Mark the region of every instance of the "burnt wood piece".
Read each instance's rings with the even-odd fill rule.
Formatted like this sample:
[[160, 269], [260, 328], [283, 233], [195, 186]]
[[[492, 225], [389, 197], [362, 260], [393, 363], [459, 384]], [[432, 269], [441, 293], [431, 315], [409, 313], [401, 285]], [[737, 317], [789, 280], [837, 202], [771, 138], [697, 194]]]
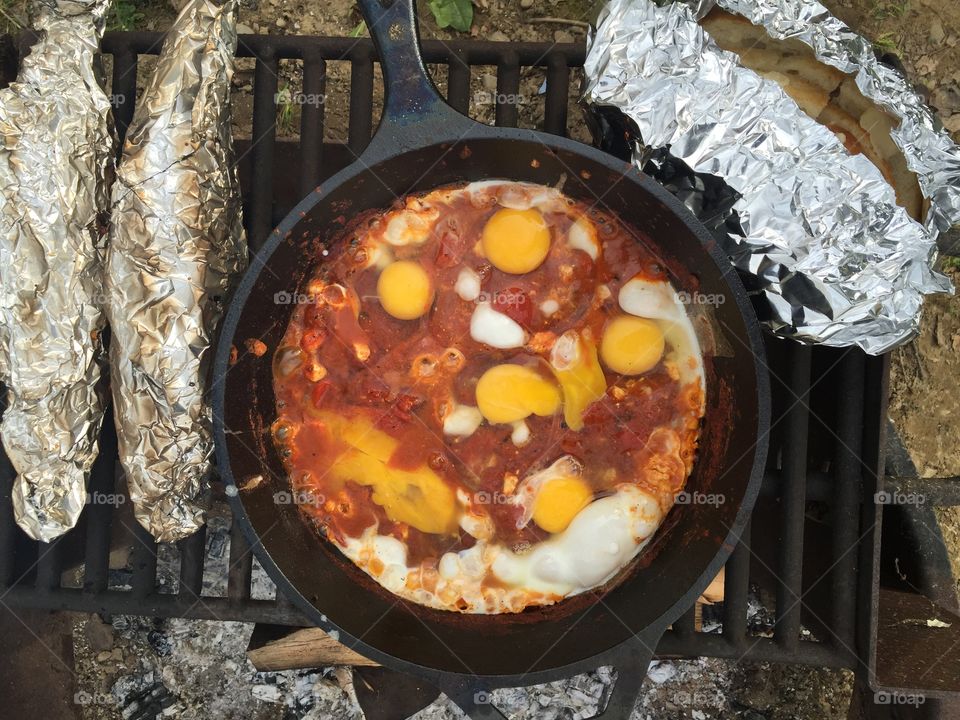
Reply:
[[[879, 693], [890, 687], [892, 698], [916, 696], [924, 698], [945, 692], [960, 692], [960, 617], [922, 595], [880, 587], [877, 634], [878, 648], [877, 654], [876, 685]], [[906, 701], [892, 704], [911, 704]]]
[[248, 646], [247, 656], [258, 671], [273, 671], [338, 665], [361, 666], [377, 666], [378, 664], [345, 646], [318, 628], [308, 628], [292, 629], [282, 626], [257, 624]]

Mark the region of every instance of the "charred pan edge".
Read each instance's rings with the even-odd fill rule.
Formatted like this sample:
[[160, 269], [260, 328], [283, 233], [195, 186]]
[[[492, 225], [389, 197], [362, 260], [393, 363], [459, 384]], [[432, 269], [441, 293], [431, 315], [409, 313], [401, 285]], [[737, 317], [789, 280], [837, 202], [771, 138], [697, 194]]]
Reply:
[[23, 61], [18, 80], [0, 93], [0, 125], [5, 140], [0, 155], [0, 373], [8, 387], [8, 404], [1, 426], [4, 447], [18, 474], [13, 490], [14, 515], [21, 528], [34, 539], [49, 541], [73, 528], [86, 502], [86, 479], [98, 452], [98, 439], [104, 412], [101, 378], [103, 359], [102, 264], [105, 247], [101, 216], [108, 205], [109, 184], [112, 180], [114, 146], [110, 104], [94, 73], [94, 62], [109, 0], [47, 1], [34, 3], [31, 10], [40, 39]]
[[[932, 270], [940, 217], [960, 218], [956, 200], [960, 194], [960, 154], [946, 136], [929, 127], [921, 133], [930, 149], [920, 172], [923, 189], [937, 208], [925, 227], [906, 216], [878, 169], [863, 156], [850, 156], [834, 134], [805, 115], [778, 86], [739, 66], [735, 55], [719, 49], [698, 25], [689, 9], [678, 3], [659, 8], [648, 0], [613, 0], [601, 15], [586, 58], [584, 99], [595, 111], [613, 107], [625, 114], [640, 134], [633, 137], [633, 161], [642, 166], [650, 149], [665, 148], [696, 172], [722, 177], [741, 196], [735, 204], [743, 234], [728, 233], [724, 239], [726, 253], [751, 286], [763, 323], [770, 332], [807, 343], [837, 346], [858, 345], [868, 353], [881, 354], [915, 336], [924, 293], [950, 291], [949, 280]], [[771, 24], [788, 13], [763, 0], [721, 0], [724, 7]], [[791, 25], [785, 21], [779, 34], [794, 36], [812, 22], [825, 23], [826, 10], [813, 2], [798, 8], [790, 9], [804, 14]], [[925, 111], [909, 97], [901, 105], [910, 108], [914, 122], [901, 123], [900, 141], [919, 128]], [[878, 64], [875, 87], [896, 75]], [[911, 170], [920, 167], [915, 153], [907, 152]], [[846, 29], [840, 44], [856, 36]], [[712, 3], [692, 2], [702, 12]]]
[[211, 410], [205, 399], [212, 345], [228, 293], [246, 266], [247, 251], [241, 224], [241, 200], [230, 131], [229, 93], [236, 47], [236, 0], [193, 0], [182, 10], [166, 40], [155, 71], [129, 129], [113, 195], [113, 229], [107, 263], [108, 312], [113, 334], [111, 352], [115, 410], [121, 457], [138, 521], [160, 541], [174, 541], [192, 534], [205, 521], [203, 504], [212, 451]]

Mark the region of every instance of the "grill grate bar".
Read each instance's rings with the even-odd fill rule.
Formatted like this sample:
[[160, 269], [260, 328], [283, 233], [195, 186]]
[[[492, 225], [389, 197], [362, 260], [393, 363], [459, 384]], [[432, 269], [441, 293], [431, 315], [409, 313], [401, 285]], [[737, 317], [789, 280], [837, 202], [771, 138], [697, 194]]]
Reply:
[[[754, 537], [759, 543], [781, 542], [775, 638], [754, 637], [748, 628], [747, 609], [751, 559], [749, 526], [726, 566], [723, 634], [696, 632], [694, 608], [681, 616], [657, 649], [660, 655], [699, 655], [853, 668], [856, 660], [844, 650], [861, 604], [839, 591], [860, 581], [857, 561], [843, 557], [829, 583], [838, 599], [826, 618], [843, 643], [801, 641], [798, 597], [802, 590], [804, 503], [815, 500], [830, 505], [834, 559], [854, 536], [862, 491], [852, 479], [863, 478], [855, 457], [859, 442], [871, 443], [879, 421], [865, 400], [882, 392], [883, 373], [863, 377], [863, 356], [856, 352], [835, 376], [823, 377], [819, 370], [825, 351], [771, 342], [770, 360], [774, 376], [790, 377], [790, 388], [806, 402], [813, 373], [826, 387], [844, 382], [838, 410], [850, 412], [835, 428], [851, 450], [846, 458], [836, 450], [830, 473], [806, 462], [810, 415], [803, 404], [795, 406], [774, 428], [771, 461], [763, 487], [764, 497], [781, 503], [782, 537]], [[372, 132], [376, 53], [369, 39], [245, 35], [237, 55], [256, 59], [252, 142], [244, 163], [245, 219], [253, 249], [260, 247], [278, 215], [365, 148]], [[112, 516], [113, 525], [130, 523], [134, 537], [132, 591], [108, 589], [111, 506], [86, 508], [86, 572], [83, 590], [59, 587], [61, 561], [74, 546], [69, 540], [43, 560], [35, 577], [28, 569], [48, 547], [25, 539], [13, 523], [10, 495], [13, 470], [0, 452], [0, 587], [25, 574], [3, 599], [12, 605], [97, 612], [251, 621], [301, 625], [307, 621], [285, 596], [268, 601], [252, 599], [253, 556], [239, 526], [231, 526], [227, 597], [195, 599], [203, 584], [204, 540], [201, 535], [179, 544], [180, 593], [166, 594], [157, 592], [157, 543], [125, 513]], [[571, 69], [583, 65], [584, 46], [540, 43], [425, 42], [425, 63], [446, 68], [449, 103], [462, 112], [470, 110], [472, 65], [497, 67], [496, 125], [516, 126], [521, 119], [517, 102], [523, 78], [530, 68], [541, 68], [546, 78], [543, 128], [558, 135], [566, 132]], [[108, 33], [103, 50], [114, 55], [113, 88], [117, 128], [124, 133], [134, 113], [138, 54], [157, 54], [161, 37], [158, 33]], [[303, 101], [299, 142], [275, 137], [277, 76], [281, 58], [303, 61]], [[324, 140], [328, 64], [337, 61], [351, 63], [348, 139]], [[90, 489], [119, 488], [112, 463], [98, 464]], [[293, 152], [299, 163], [289, 179], [273, 169]], [[775, 419], [796, 401], [784, 390], [775, 406]], [[861, 549], [867, 559], [871, 549], [863, 543]], [[784, 447], [779, 469], [777, 447]], [[104, 443], [104, 455], [116, 456]], [[347, 104], [346, 96], [331, 99]]]
[[567, 127], [567, 108], [568, 104], [570, 71], [563, 56], [558, 53], [550, 53], [547, 58], [546, 89], [544, 120], [544, 130], [549, 133], [557, 135], [566, 135]]
[[[547, 64], [547, 53], [563, 55], [569, 67], [582, 67], [585, 56], [585, 48], [583, 44], [564, 43], [560, 44], [531, 42], [503, 43], [484, 41], [449, 41], [427, 40], [422, 43], [424, 62], [430, 64], [447, 64], [451, 52], [458, 54], [470, 65], [499, 65], [507, 54], [512, 54], [520, 65], [542, 67]], [[317, 50], [324, 60], [355, 60], [365, 56], [374, 57], [373, 42], [368, 38], [359, 39], [335, 37], [258, 35], [243, 37], [237, 51], [237, 57], [259, 58], [269, 51], [278, 57], [303, 59], [306, 53]], [[157, 55], [163, 35], [155, 32], [106, 33], [102, 43], [103, 52], [114, 56], [125, 53]]]
[[304, 61], [303, 74], [303, 102], [301, 106], [300, 154], [301, 162], [300, 193], [305, 196], [321, 183], [321, 176], [325, 107], [326, 79], [326, 62], [315, 52], [311, 52]]
[[234, 603], [242, 603], [250, 600], [251, 590], [252, 568], [253, 557], [248, 544], [238, 522], [234, 521], [231, 526], [230, 537], [228, 583], [227, 598]]
[[273, 205], [273, 164], [276, 130], [276, 99], [279, 67], [276, 55], [269, 51], [255, 62], [252, 144], [250, 149], [253, 167], [257, 168], [257, 181], [252, 185], [248, 210], [249, 225], [248, 230], [250, 244], [256, 251], [262, 246], [273, 227], [272, 209]]
[[781, 522], [782, 530], [779, 546], [778, 574], [776, 594], [776, 623], [774, 634], [776, 642], [785, 649], [792, 652], [798, 647], [801, 618], [802, 574], [802, 557], [806, 492], [807, 438], [809, 426], [809, 397], [811, 366], [811, 352], [808, 347], [792, 344], [788, 353], [790, 391], [796, 396], [787, 398], [788, 409], [785, 416], [787, 442], [783, 446], [783, 474]]
[[280, 606], [273, 600], [247, 600], [239, 607], [225, 598], [205, 597], [201, 601], [187, 594], [154, 594], [140, 599], [128, 591], [110, 591], [97, 595], [86, 594], [82, 590], [71, 588], [61, 588], [54, 592], [39, 593], [31, 588], [18, 585], [10, 589], [0, 602], [0, 611], [6, 606], [107, 614], [125, 614], [159, 618], [170, 617], [225, 621], [260, 622], [298, 626], [305, 626], [309, 624], [306, 618], [294, 608]]
[[54, 590], [60, 587], [61, 569], [62, 536], [47, 544], [40, 544], [37, 562], [36, 586], [41, 592]]
[[747, 522], [739, 541], [725, 567], [723, 618], [723, 636], [735, 647], [745, 649], [747, 641], [747, 600], [749, 585], [751, 523]]
[[[770, 638], [749, 638], [748, 650], [745, 652], [719, 634], [698, 633], [685, 638], [672, 631], [667, 631], [657, 648], [657, 655], [661, 657], [679, 656], [684, 657], [706, 656], [744, 661], [781, 663], [786, 661], [781, 644]], [[848, 660], [834, 651], [828, 644], [802, 640], [787, 662], [798, 664], [834, 668], [851, 668]]]
[[133, 568], [131, 583], [133, 590], [133, 594], [142, 600], [156, 594], [155, 590], [157, 575], [157, 558], [158, 546], [148, 531], [141, 526], [139, 522], [133, 521], [130, 528], [134, 537], [134, 545], [132, 553], [132, 564]]
[[86, 509], [86, 523], [84, 581], [84, 591], [95, 593], [104, 591], [108, 585], [111, 529], [115, 492], [115, 483], [121, 472], [117, 460], [116, 436], [112, 427], [112, 412], [108, 408], [99, 456], [91, 474], [89, 489], [91, 501]]
[[205, 553], [207, 525], [204, 525], [194, 534], [178, 543], [180, 551], [180, 593], [196, 600], [202, 592], [203, 568]]
[[469, 66], [460, 53], [450, 53], [448, 60], [448, 74], [447, 78], [448, 88], [447, 101], [455, 109], [464, 114], [469, 114], [470, 96], [470, 84], [471, 74]]
[[373, 77], [373, 55], [371, 47], [351, 64], [351, 86], [349, 110], [348, 147], [357, 157], [365, 149], [370, 140], [372, 129]]
[[859, 533], [860, 483], [851, 479], [862, 477], [863, 410], [861, 400], [864, 395], [865, 360], [862, 353], [847, 350], [841, 362], [839, 390], [837, 398], [838, 428], [835, 494], [831, 508], [833, 515], [832, 529], [831, 614], [832, 640], [839, 651], [849, 652], [855, 645], [856, 589], [857, 581], [857, 549]]
[[[10, 461], [4, 452], [0, 452], [0, 475], [4, 480], [0, 484], [0, 601], [2, 601], [2, 591], [14, 582], [14, 553], [18, 530], [15, 524], [12, 499], [12, 486], [16, 474]], [[3, 388], [3, 397], [6, 398], [6, 388]]]
[[672, 626], [672, 631], [680, 637], [685, 638], [692, 636], [696, 630], [696, 605], [689, 608]]
[[508, 51], [497, 65], [497, 93], [495, 115], [495, 126], [518, 127], [518, 105], [516, 101], [519, 97], [520, 87], [520, 59], [516, 52]]

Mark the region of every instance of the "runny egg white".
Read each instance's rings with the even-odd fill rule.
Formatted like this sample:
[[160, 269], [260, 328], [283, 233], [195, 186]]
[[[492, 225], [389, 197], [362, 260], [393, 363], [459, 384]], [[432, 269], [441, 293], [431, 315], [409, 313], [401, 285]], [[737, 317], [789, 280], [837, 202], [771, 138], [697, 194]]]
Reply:
[[632, 316], [649, 319], [657, 323], [663, 333], [665, 342], [682, 382], [698, 382], [704, 387], [704, 378], [701, 351], [697, 335], [679, 294], [669, 282], [654, 281], [641, 277], [634, 277], [624, 284], [618, 293], [618, 304], [621, 309]]
[[522, 326], [510, 317], [494, 309], [490, 302], [478, 302], [475, 308], [470, 323], [470, 336], [476, 341], [498, 349], [521, 348], [527, 342], [528, 334]]
[[[607, 582], [643, 549], [662, 521], [663, 513], [657, 500], [636, 486], [624, 483], [614, 493], [587, 504], [562, 531], [529, 548], [508, 548], [482, 540], [465, 550], [445, 553], [439, 560], [436, 574], [423, 567], [408, 567], [407, 547], [397, 538], [377, 534], [374, 528], [368, 528], [360, 538], [348, 538], [342, 549], [347, 557], [371, 574], [391, 592], [409, 597], [420, 604], [442, 609], [457, 605], [462, 611], [487, 613], [518, 612], [535, 600], [543, 604], [579, 594]], [[493, 576], [505, 587], [498, 589], [490, 586], [486, 579]]]

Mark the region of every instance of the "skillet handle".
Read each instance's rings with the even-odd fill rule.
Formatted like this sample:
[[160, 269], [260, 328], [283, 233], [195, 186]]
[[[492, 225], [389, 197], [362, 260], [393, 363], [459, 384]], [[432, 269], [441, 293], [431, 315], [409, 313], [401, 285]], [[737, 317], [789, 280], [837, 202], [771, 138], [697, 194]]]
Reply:
[[361, 156], [369, 164], [383, 150], [411, 149], [446, 139], [457, 140], [472, 129], [482, 126], [456, 111], [444, 101], [426, 69], [421, 53], [415, 0], [357, 0], [380, 58], [385, 87], [384, 111], [371, 143]]

